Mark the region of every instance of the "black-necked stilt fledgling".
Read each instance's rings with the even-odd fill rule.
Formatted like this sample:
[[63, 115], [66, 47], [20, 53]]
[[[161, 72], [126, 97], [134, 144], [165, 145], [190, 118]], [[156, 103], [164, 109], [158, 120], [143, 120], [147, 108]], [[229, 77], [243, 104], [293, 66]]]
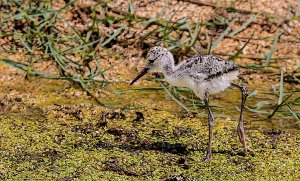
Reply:
[[243, 144], [245, 153], [252, 150], [246, 145], [243, 120], [243, 114], [245, 103], [247, 96], [247, 90], [245, 86], [232, 83], [236, 78], [237, 80], [239, 73], [239, 69], [236, 64], [211, 55], [196, 55], [189, 59], [185, 60], [176, 66], [174, 64], [174, 59], [172, 53], [165, 48], [160, 46], [157, 46], [150, 49], [146, 57], [148, 64], [130, 84], [131, 85], [144, 75], [150, 70], [155, 71], [162, 72], [166, 81], [172, 86], [187, 87], [191, 89], [199, 98], [203, 99], [208, 112], [209, 138], [207, 154], [205, 160], [206, 161], [211, 160], [212, 154], [212, 134], [214, 123], [214, 118], [208, 103], [208, 96], [211, 94], [217, 93], [224, 90], [232, 85], [239, 88], [242, 92], [242, 98], [239, 121], [237, 129], [240, 142]]

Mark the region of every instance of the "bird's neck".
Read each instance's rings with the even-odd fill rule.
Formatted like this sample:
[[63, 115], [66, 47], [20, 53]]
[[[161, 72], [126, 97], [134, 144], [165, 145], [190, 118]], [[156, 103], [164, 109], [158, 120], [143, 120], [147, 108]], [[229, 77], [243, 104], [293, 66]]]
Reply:
[[173, 73], [174, 69], [174, 60], [172, 54], [171, 56], [167, 56], [163, 57], [163, 59], [160, 69], [161, 67], [162, 72], [165, 76], [169, 76]]

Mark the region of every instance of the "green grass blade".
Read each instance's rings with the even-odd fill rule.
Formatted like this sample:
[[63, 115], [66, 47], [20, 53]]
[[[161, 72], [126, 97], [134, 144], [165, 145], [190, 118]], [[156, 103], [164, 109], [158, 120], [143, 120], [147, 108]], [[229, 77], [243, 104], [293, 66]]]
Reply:
[[30, 53], [33, 53], [33, 51], [31, 47], [21, 35], [19, 35], [19, 34], [15, 29], [14, 31], [15, 33], [18, 38], [25, 47]]
[[233, 36], [237, 34], [247, 28], [250, 24], [256, 20], [259, 15], [260, 17], [260, 14], [258, 14], [254, 16], [251, 16], [251, 18], [249, 18], [244, 24], [243, 23], [241, 27], [234, 31], [229, 34], [229, 36]]
[[300, 16], [300, 0], [298, 0], [298, 5], [296, 11], [295, 16]]
[[255, 90], [251, 92], [247, 97], [247, 100], [249, 97], [256, 96], [258, 94], [257, 90]]
[[238, 58], [239, 55], [251, 40], [252, 39], [254, 35], [254, 30], [252, 34], [250, 37], [242, 47], [242, 48], [239, 49], [234, 55], [227, 59], [229, 60], [233, 60], [237, 58]]
[[283, 83], [283, 77], [284, 79], [283, 73], [283, 69], [281, 70], [280, 83], [280, 90], [279, 88], [280, 92], [278, 101], [278, 105], [280, 105], [282, 103], [284, 94]]
[[[260, 110], [252, 109], [247, 106], [245, 106], [246, 109], [252, 112], [257, 113], [265, 114], [269, 114], [269, 112]], [[238, 106], [237, 109], [239, 110]]]
[[213, 52], [219, 43], [221, 42], [231, 29], [231, 26], [234, 24], [237, 19], [235, 19], [232, 21], [231, 22], [225, 30], [218, 38], [214, 44], [213, 44], [211, 48], [211, 52]]
[[273, 117], [280, 107], [286, 102], [287, 102], [287, 100], [296, 92], [293, 92], [280, 103], [282, 104], [277, 105], [273, 111], [268, 117], [269, 119]]
[[89, 77], [93, 79], [94, 78], [97, 76], [104, 74], [105, 72], [111, 69], [117, 65], [118, 65], [123, 62], [126, 61], [124, 60], [126, 59], [122, 60], [114, 64], [103, 70], [101, 70]]
[[13, 67], [20, 69], [24, 71], [27, 71], [28, 65], [22, 63], [16, 62], [12, 60], [4, 58], [0, 58], [0, 62], [2, 62]]
[[211, 50], [211, 45], [212, 47], [211, 43], [211, 39], [207, 33], [208, 32], [205, 32], [206, 40], [208, 44], [207, 49], [207, 54], [210, 54]]
[[109, 37], [106, 41], [101, 44], [102, 47], [109, 43], [111, 41], [119, 35], [122, 31], [123, 30], [125, 29], [125, 26], [123, 26], [119, 28], [114, 32], [114, 34]]
[[300, 119], [296, 112], [287, 104], [288, 109], [298, 122], [300, 121]]
[[195, 43], [198, 37], [200, 30], [201, 26], [199, 25], [201, 25], [198, 21], [196, 24], [195, 32], [192, 34], [191, 35], [192, 38], [190, 43], [190, 47], [194, 46]]
[[75, 47], [70, 48], [63, 51], [61, 52], [63, 53], [67, 53], [75, 50], [79, 50], [95, 44], [101, 41], [100, 40], [99, 38], [98, 40], [96, 40], [92, 42], [85, 44]]
[[49, 42], [49, 46], [48, 44], [51, 54], [56, 62], [57, 62], [59, 68], [60, 68], [65, 72], [67, 72], [67, 70], [65, 66], [66, 66], [65, 62], [63, 61], [59, 53], [53, 45]]
[[171, 93], [163, 83], [159, 82], [163, 88], [172, 99], [184, 109], [187, 111], [189, 111], [189, 108], [186, 106], [173, 95]]
[[134, 5], [132, 0], [130, 0], [129, 8], [131, 16], [132, 15], [134, 14]]
[[164, 15], [165, 13], [165, 11], [168, 5], [169, 1], [170, 0], [165, 0], [164, 3], [163, 7], [162, 7], [160, 12], [159, 12], [155, 18], [156, 19], [157, 19]]
[[[40, 13], [36, 13], [28, 15], [28, 17], [32, 19], [35, 18], [42, 16], [47, 16], [45, 15], [53, 14], [57, 12], [56, 10], [48, 10], [44, 11]], [[20, 15], [19, 14], [18, 18], [22, 17]]]
[[93, 97], [96, 102], [101, 106], [105, 106], [106, 105], [102, 103], [97, 97], [86, 85], [82, 80], [80, 77], [76, 77], [76, 78], [72, 80], [76, 82], [78, 83], [79, 83], [79, 84], [83, 90], [84, 90], [92, 97]]
[[59, 10], [59, 13], [65, 10], [70, 6], [74, 4], [77, 0], [73, 0], [69, 2], [63, 7]]
[[68, 25], [75, 34], [82, 42], [82, 43], [86, 44], [86, 42], [84, 38], [79, 34], [81, 33], [77, 33], [79, 32], [75, 29], [74, 28], [73, 26], [72, 26], [67, 22]]
[[300, 96], [298, 96], [298, 97], [291, 101], [290, 103], [293, 104], [299, 104], [300, 106], [299, 102], [300, 104]]
[[264, 66], [268, 66], [270, 62], [271, 58], [272, 55], [278, 42], [279, 38], [283, 33], [284, 32], [280, 32], [274, 39], [273, 44], [272, 42], [272, 46], [268, 54], [267, 55], [266, 62], [262, 65]]
[[[18, 62], [8, 59], [4, 58], [0, 58], [0, 62], [2, 62], [7, 65], [11, 66], [15, 68], [17, 68], [25, 72], [28, 72], [28, 67], [29, 69], [28, 65]], [[55, 79], [59, 78], [59, 76], [54, 74], [50, 74], [37, 71], [31, 70], [30, 71], [30, 75], [36, 76], [44, 78]]]
[[91, 37], [93, 31], [91, 30], [89, 31], [88, 31], [85, 38], [85, 42], [88, 42]]
[[144, 88], [137, 88], [125, 90], [116, 90], [113, 92], [117, 94], [121, 94], [137, 91], [156, 91], [163, 90], [163, 88], [161, 87], [149, 87]]

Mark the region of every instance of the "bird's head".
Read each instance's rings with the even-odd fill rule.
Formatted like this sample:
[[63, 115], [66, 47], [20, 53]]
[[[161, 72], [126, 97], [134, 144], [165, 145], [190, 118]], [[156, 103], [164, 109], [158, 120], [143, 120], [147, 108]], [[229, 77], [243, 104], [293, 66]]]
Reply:
[[[138, 75], [130, 84], [131, 85], [147, 73], [147, 72], [152, 71], [160, 71], [163, 69], [163, 65], [170, 62], [166, 62], [170, 59], [173, 59], [173, 57], [171, 53], [165, 48], [160, 46], [155, 46], [149, 50], [146, 57], [147, 63], [147, 64], [144, 68]], [[171, 58], [169, 57], [170, 55], [171, 57]]]

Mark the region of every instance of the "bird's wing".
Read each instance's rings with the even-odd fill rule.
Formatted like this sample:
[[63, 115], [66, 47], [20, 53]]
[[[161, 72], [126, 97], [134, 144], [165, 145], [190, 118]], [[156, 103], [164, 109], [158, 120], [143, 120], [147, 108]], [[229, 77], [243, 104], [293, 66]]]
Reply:
[[186, 60], [184, 66], [181, 68], [186, 70], [190, 76], [200, 80], [202, 79], [206, 79], [207, 80], [224, 74], [229, 72], [238, 70], [238, 66], [233, 62], [226, 61], [218, 57], [211, 55], [196, 55]]

